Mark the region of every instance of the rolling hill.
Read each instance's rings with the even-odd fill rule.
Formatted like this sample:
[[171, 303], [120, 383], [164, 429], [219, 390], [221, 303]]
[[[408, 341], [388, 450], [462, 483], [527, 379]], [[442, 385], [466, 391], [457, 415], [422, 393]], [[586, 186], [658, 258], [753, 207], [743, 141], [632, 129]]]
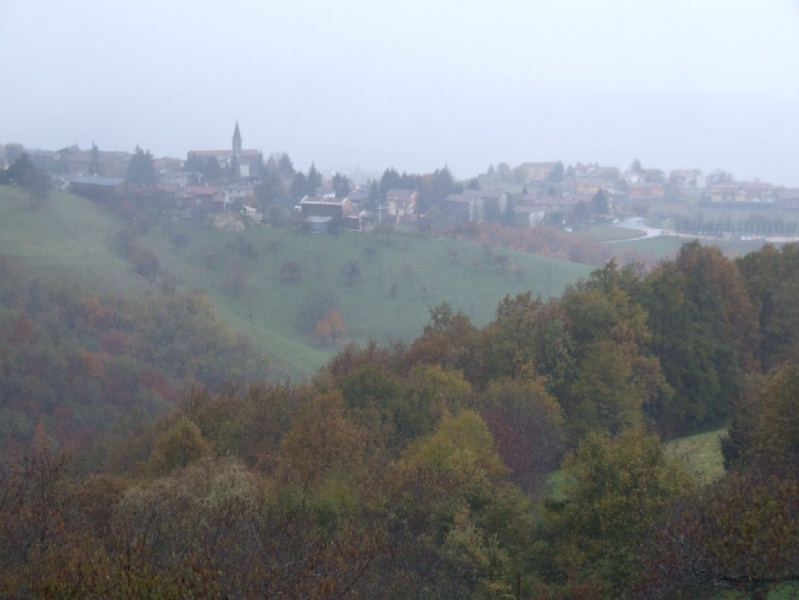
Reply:
[[[213, 301], [220, 316], [238, 333], [243, 333], [270, 357], [275, 378], [310, 376], [346, 342], [411, 340], [422, 332], [430, 307], [446, 302], [469, 317], [478, 326], [489, 322], [501, 297], [528, 290], [545, 298], [556, 296], [591, 270], [587, 266], [456, 240], [345, 231], [337, 235], [312, 234], [252, 224], [236, 232], [178, 218], [146, 216], [119, 217], [80, 197], [55, 192], [41, 210], [31, 211], [24, 191], [0, 186], [0, 254], [21, 258], [31, 272], [44, 276], [63, 277], [100, 292], [150, 295], [174, 288], [202, 289]], [[333, 344], [314, 343], [309, 336], [318, 320], [330, 310], [338, 311], [348, 331]], [[156, 256], [158, 268], [153, 277], [142, 277], [129, 259], [137, 252]], [[280, 272], [290, 262], [292, 278]], [[118, 249], [123, 236], [127, 244], [125, 253]]]

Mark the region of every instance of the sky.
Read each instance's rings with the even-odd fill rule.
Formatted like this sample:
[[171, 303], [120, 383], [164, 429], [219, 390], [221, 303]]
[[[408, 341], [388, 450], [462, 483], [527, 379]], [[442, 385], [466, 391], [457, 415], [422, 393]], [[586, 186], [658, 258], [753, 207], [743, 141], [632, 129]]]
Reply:
[[287, 152], [298, 169], [345, 170], [428, 172], [446, 165], [458, 179], [470, 178], [503, 161], [513, 166], [530, 161], [594, 162], [626, 168], [635, 158], [649, 168], [725, 169], [741, 180], [758, 180], [799, 187], [799, 0], [405, 0], [401, 2], [381, 0], [0, 0], [0, 142], [54, 150], [70, 145], [132, 151], [138, 145], [158, 156], [185, 157], [189, 150], [229, 148], [237, 120], [245, 148]]

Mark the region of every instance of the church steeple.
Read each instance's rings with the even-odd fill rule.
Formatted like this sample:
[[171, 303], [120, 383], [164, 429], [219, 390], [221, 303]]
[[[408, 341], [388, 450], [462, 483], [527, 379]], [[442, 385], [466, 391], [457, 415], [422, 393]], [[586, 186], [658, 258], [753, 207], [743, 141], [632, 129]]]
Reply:
[[242, 149], [242, 140], [239, 128], [238, 120], [236, 123], [234, 132], [232, 140], [232, 149], [234, 154], [239, 154]]

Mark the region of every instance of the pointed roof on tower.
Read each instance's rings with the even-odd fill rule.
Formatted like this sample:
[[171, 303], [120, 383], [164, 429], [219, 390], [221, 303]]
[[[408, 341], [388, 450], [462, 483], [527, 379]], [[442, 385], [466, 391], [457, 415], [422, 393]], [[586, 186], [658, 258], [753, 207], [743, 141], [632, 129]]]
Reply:
[[238, 121], [236, 121], [233, 137], [233, 153], [240, 152], [242, 148], [242, 140], [239, 127]]

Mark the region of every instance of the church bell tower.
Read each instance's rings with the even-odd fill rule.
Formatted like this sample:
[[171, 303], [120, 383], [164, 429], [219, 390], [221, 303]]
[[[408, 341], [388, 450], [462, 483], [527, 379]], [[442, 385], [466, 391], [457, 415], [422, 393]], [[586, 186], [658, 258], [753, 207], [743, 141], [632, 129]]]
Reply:
[[239, 128], [238, 122], [236, 122], [235, 128], [232, 140], [232, 150], [234, 155], [240, 154], [242, 147], [242, 140]]

